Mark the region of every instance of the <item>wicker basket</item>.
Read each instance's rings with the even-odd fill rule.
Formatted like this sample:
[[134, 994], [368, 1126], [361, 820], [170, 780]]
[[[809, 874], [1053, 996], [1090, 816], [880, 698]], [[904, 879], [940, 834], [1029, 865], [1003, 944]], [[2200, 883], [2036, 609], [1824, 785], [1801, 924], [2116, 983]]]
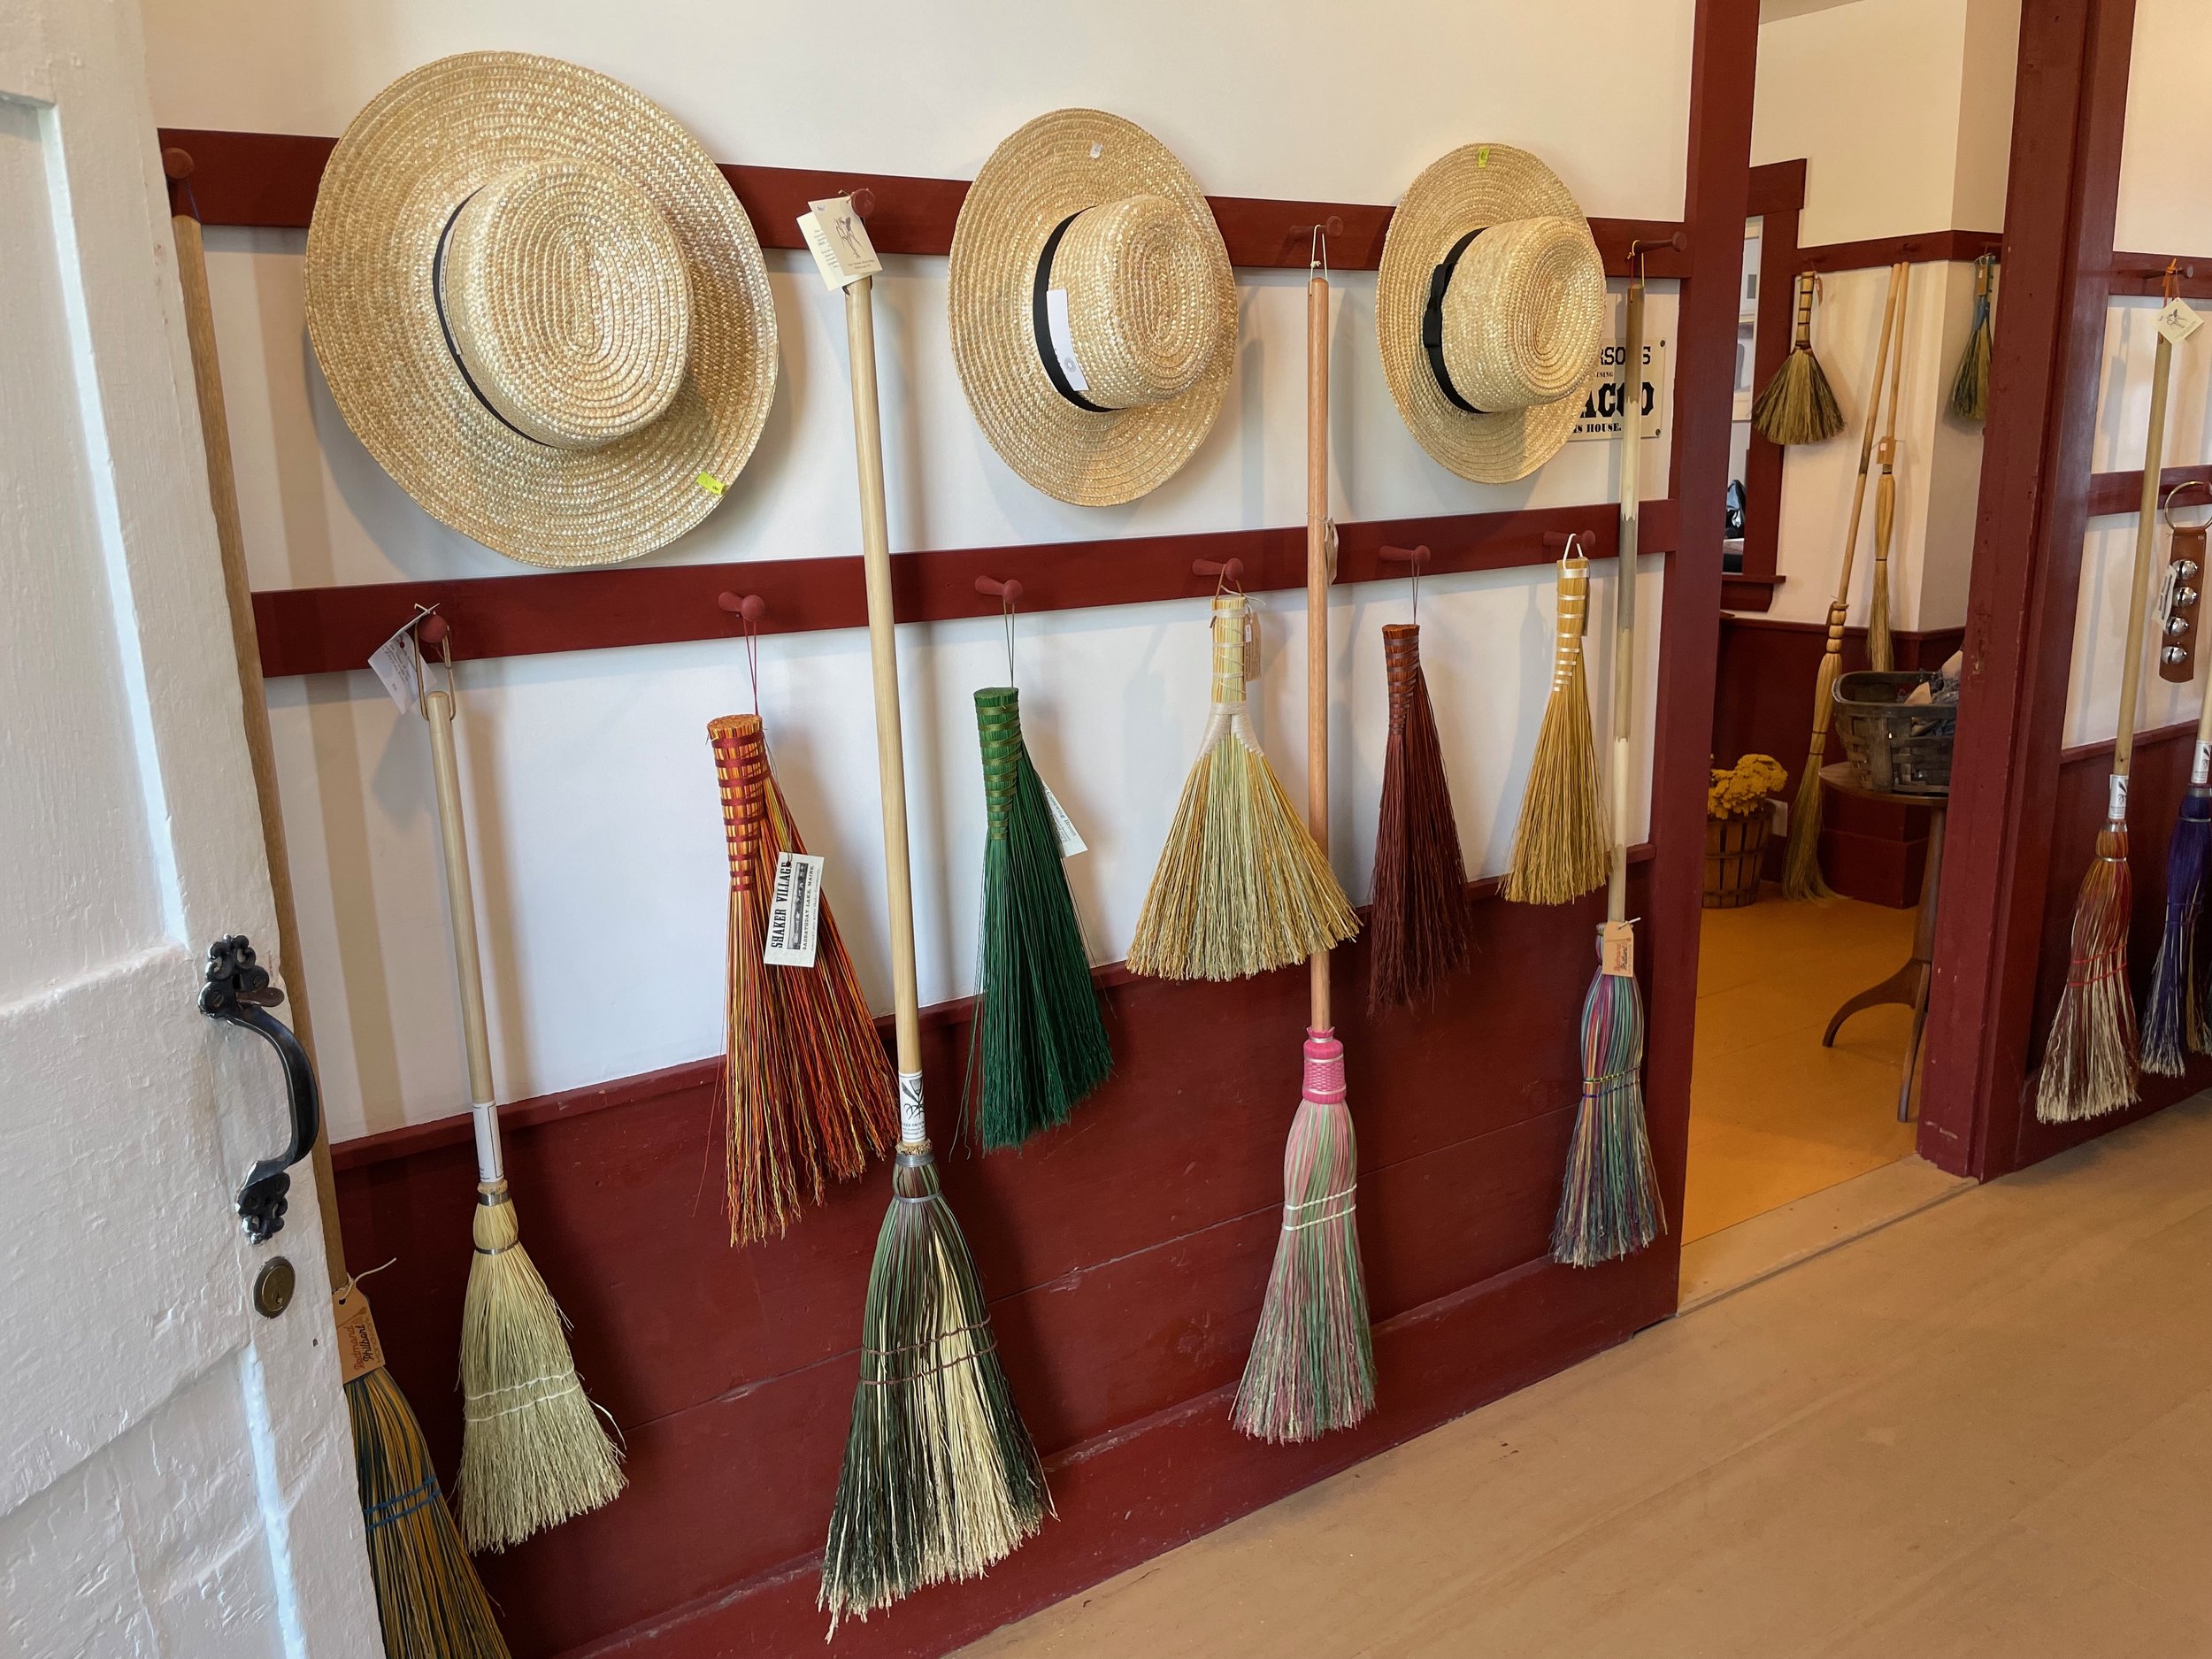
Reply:
[[1935, 796], [1947, 795], [1958, 708], [1955, 703], [1908, 705], [1902, 701], [1917, 687], [1937, 678], [1928, 673], [1868, 671], [1843, 674], [1833, 687], [1832, 725], [1860, 780], [1870, 789], [1898, 795]]
[[1763, 810], [1748, 818], [1708, 818], [1703, 908], [1738, 908], [1755, 902], [1759, 896], [1763, 862], [1771, 827], [1771, 814]]

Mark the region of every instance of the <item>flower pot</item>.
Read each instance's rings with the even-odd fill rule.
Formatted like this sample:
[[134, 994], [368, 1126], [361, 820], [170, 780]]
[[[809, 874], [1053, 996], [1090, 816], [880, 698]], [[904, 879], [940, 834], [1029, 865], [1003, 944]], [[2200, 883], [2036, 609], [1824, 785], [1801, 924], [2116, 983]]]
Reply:
[[1759, 895], [1763, 862], [1771, 827], [1770, 813], [1763, 810], [1748, 818], [1709, 818], [1707, 822], [1704, 908], [1737, 908], [1755, 902]]

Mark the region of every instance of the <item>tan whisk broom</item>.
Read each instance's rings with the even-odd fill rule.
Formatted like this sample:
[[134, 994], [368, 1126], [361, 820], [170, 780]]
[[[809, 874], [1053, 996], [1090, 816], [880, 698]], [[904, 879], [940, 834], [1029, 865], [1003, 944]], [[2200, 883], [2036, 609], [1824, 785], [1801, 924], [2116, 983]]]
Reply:
[[1610, 851], [1585, 667], [1583, 645], [1588, 603], [1588, 562], [1577, 534], [1566, 535], [1557, 571], [1554, 673], [1525, 790], [1509, 866], [1500, 893], [1510, 902], [1563, 905], [1606, 883]]
[[1894, 467], [1897, 446], [1895, 429], [1909, 314], [1910, 266], [1908, 263], [1898, 267], [1896, 319], [1889, 369], [1888, 397], [1884, 432], [1877, 449], [1878, 476], [1873, 541], [1874, 566], [1868, 622], [1868, 657], [1870, 669], [1886, 672], [1894, 667], [1894, 651], [1891, 619], [1890, 556], [1895, 518], [1896, 495]]
[[1754, 403], [1751, 418], [1753, 427], [1777, 445], [1790, 446], [1822, 442], [1840, 433], [1847, 424], [1829, 380], [1810, 344], [1810, 318], [1819, 278], [1810, 272], [1798, 277], [1795, 338], [1789, 354]]
[[1878, 405], [1890, 357], [1892, 334], [1905, 266], [1901, 263], [1892, 267], [1847, 532], [1836, 590], [1829, 608], [1826, 640], [1815, 687], [1810, 743], [1790, 813], [1783, 886], [1786, 898], [1802, 900], [1832, 896], [1819, 867], [1818, 850], [1823, 796], [1820, 772], [1831, 723], [1832, 688], [1839, 674], [1855, 551], [1874, 442], [1874, 412]]

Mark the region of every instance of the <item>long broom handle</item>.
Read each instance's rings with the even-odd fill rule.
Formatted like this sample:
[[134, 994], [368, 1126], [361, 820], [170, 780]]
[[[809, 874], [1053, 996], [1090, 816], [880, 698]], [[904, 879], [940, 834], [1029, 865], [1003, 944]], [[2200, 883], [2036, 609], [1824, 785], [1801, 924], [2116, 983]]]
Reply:
[[[1328, 744], [1327, 724], [1330, 613], [1329, 608], [1327, 436], [1329, 283], [1317, 273], [1309, 283], [1307, 481], [1308, 535], [1307, 552], [1307, 736], [1310, 827], [1317, 846], [1325, 852], [1328, 842]], [[1333, 1026], [1328, 952], [1325, 946], [1310, 960], [1310, 1025], [1324, 1032]]]
[[1896, 316], [1902, 274], [1909, 267], [1901, 262], [1893, 266], [1878, 349], [1875, 380], [1869, 402], [1840, 571], [1831, 615], [1831, 644], [1839, 649], [1841, 618], [1838, 613], [1847, 610], [1869, 470], [1874, 446], [1874, 411], [1881, 398], [1891, 349], [1892, 330]]
[[480, 1180], [488, 1184], [503, 1179], [478, 935], [454, 733], [456, 712], [450, 688], [425, 691], [421, 709], [430, 733], [434, 779], [452, 948], [461, 1008], [462, 1025]]
[[[299, 927], [246, 561], [201, 224], [190, 214], [176, 214], [172, 219], [186, 326], [242, 701], [244, 733], [259, 810], [277, 932], [275, 958], [278, 973], [288, 997], [290, 1025], [312, 1062], [314, 1045], [306, 987], [298, 953]], [[348, 1279], [326, 1124], [320, 1126], [311, 1152], [327, 1276], [334, 1290]]]
[[[887, 902], [889, 913], [897, 1070], [904, 1079], [920, 1072], [916, 955], [894, 611], [889, 567], [881, 434], [872, 307], [872, 278], [862, 277], [844, 289], [878, 752]], [[910, 1124], [902, 1127], [902, 1141], [919, 1142], [923, 1138]]]
[[1893, 270], [1897, 317], [1893, 338], [1890, 342], [1888, 400], [1884, 431], [1876, 451], [1880, 471], [1877, 488], [1874, 540], [1878, 580], [1885, 580], [1893, 536], [1895, 508], [1895, 484], [1893, 469], [1896, 447], [1895, 432], [1909, 303], [1909, 265], [1901, 261]]
[[1645, 333], [1645, 289], [1639, 262], [1632, 274], [1626, 299], [1626, 334], [1624, 366], [1624, 430], [1620, 480], [1620, 511], [1617, 568], [1613, 678], [1613, 845], [1608, 891], [1608, 920], [1625, 921], [1634, 680], [1633, 644], [1639, 537], [1643, 348]]
[[[2124, 780], [2129, 775], [2140, 675], [2143, 640], [2154, 541], [2172, 349], [2170, 342], [2161, 333], [2155, 351], [2127, 630], [2127, 653], [2123, 664], [2117, 730], [2111, 775]], [[2124, 791], [2115, 790], [2107, 814], [2111, 822], [2125, 821]]]

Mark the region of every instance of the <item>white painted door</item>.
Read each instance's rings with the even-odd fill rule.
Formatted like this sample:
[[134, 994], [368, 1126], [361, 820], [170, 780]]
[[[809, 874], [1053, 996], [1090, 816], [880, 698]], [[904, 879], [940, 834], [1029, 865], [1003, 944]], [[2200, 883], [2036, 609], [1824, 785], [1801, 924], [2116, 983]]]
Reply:
[[[207, 945], [223, 933], [249, 933], [273, 957], [273, 927], [148, 96], [136, 0], [0, 0], [0, 1659], [342, 1659], [380, 1652], [332, 1334], [311, 1167], [297, 1167], [285, 1228], [265, 1245], [247, 1240], [233, 1206], [248, 1169], [287, 1143], [289, 1117], [273, 1049], [196, 1009]], [[298, 1270], [296, 1297], [280, 1317], [257, 1316], [249, 1294], [256, 1272], [280, 1254]]]

